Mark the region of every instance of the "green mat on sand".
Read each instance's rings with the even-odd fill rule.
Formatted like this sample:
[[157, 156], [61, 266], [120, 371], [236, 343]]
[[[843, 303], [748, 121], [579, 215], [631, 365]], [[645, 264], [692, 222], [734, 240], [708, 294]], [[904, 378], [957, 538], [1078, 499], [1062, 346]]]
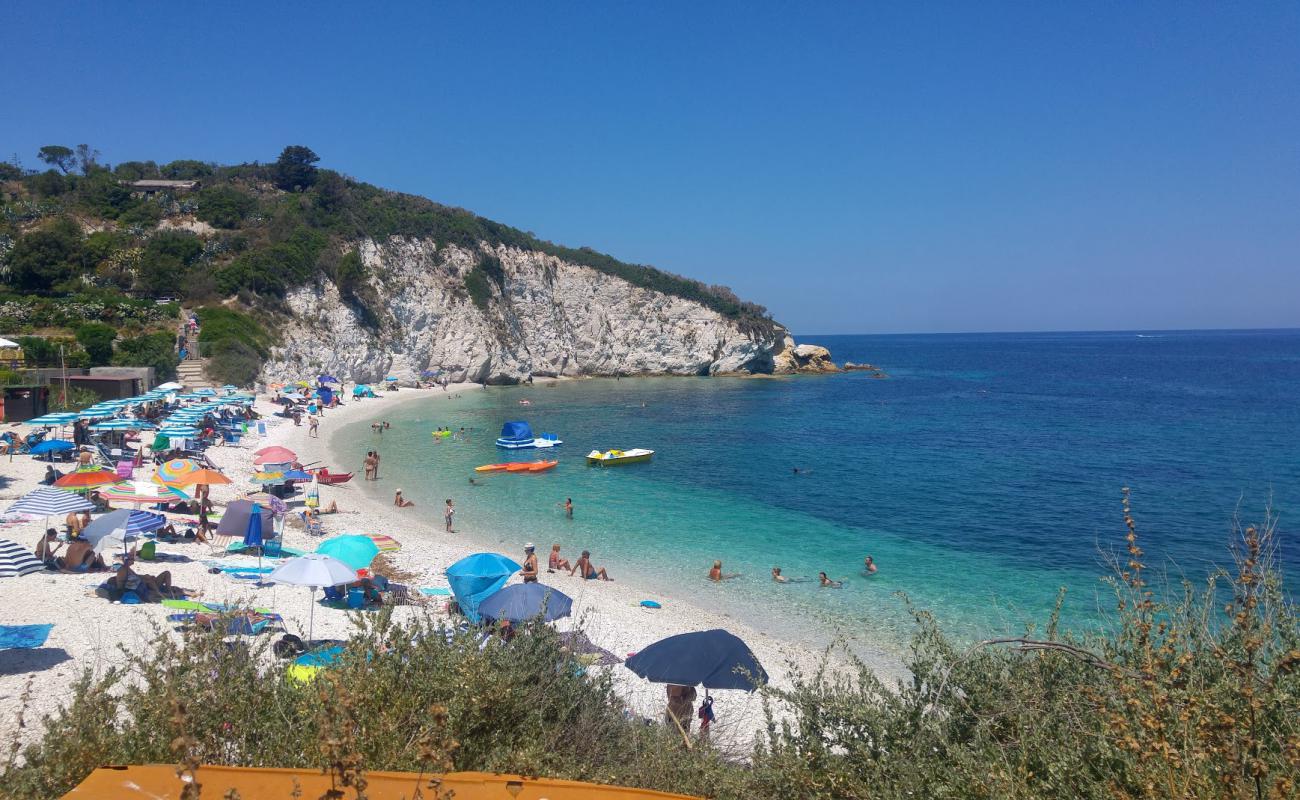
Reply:
[[[288, 547], [282, 547], [279, 555], [266, 555], [265, 558], [286, 558], [304, 555], [305, 551], [300, 550]], [[237, 553], [249, 549], [241, 542], [234, 542], [227, 547], [227, 552]]]

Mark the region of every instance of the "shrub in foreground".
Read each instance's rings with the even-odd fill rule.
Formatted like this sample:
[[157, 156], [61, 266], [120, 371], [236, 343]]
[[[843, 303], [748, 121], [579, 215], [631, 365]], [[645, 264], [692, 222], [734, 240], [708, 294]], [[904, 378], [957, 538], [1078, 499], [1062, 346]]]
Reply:
[[224, 645], [217, 637], [160, 638], [151, 653], [131, 654], [101, 679], [80, 678], [69, 707], [47, 720], [44, 740], [11, 760], [0, 780], [0, 793], [19, 798], [59, 796], [101, 763], [180, 762], [323, 768], [351, 781], [361, 770], [490, 770], [623, 784], [722, 798], [1284, 798], [1296, 796], [1300, 761], [1300, 639], [1294, 610], [1271, 560], [1272, 525], [1240, 531], [1233, 571], [1216, 574], [1199, 591], [1187, 584], [1168, 601], [1146, 584], [1142, 551], [1126, 503], [1128, 558], [1113, 578], [1118, 607], [1106, 634], [1082, 639], [1058, 634], [1053, 620], [1041, 634], [960, 646], [945, 637], [928, 614], [918, 612], [908, 682], [887, 687], [850, 655], [850, 670], [828, 668], [795, 676], [789, 688], [765, 690], [768, 725], [747, 760], [730, 759], [705, 745], [686, 750], [677, 736], [629, 717], [605, 674], [581, 669], [547, 627], [532, 628], [508, 646], [452, 637], [425, 620], [399, 626], [383, 615], [360, 625], [339, 667], [306, 686], [287, 682], [259, 644]]

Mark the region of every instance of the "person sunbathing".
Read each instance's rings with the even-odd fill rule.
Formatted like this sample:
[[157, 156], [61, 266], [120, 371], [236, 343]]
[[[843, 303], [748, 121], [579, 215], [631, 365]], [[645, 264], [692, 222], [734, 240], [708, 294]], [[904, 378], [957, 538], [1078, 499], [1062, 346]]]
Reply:
[[322, 514], [331, 514], [340, 513], [340, 510], [337, 505], [337, 501], [332, 501], [328, 507], [319, 510], [315, 513]]
[[405, 500], [401, 489], [398, 489], [395, 494], [394, 505], [397, 507], [413, 507], [415, 503], [406, 499]]
[[170, 571], [165, 571], [156, 575], [140, 575], [130, 568], [135, 560], [133, 556], [128, 556], [125, 561], [112, 580], [112, 584], [119, 592], [132, 591], [139, 595], [141, 600], [149, 600], [152, 595], [156, 595], [160, 598], [171, 597], [175, 592], [172, 585]]
[[68, 545], [65, 556], [55, 559], [56, 568], [64, 572], [87, 572], [105, 570], [107, 566], [100, 555], [96, 554], [89, 543], [79, 540], [72, 540]]
[[581, 570], [583, 574], [583, 578], [588, 580], [598, 578], [604, 581], [610, 581], [611, 579], [608, 575], [605, 568], [597, 568], [591, 563], [589, 551], [584, 550], [579, 558], [570, 571], [570, 577], [577, 571]]
[[560, 556], [560, 552], [561, 548], [560, 544], [554, 544], [549, 557], [548, 572], [554, 572], [557, 570], [571, 569], [570, 562]]

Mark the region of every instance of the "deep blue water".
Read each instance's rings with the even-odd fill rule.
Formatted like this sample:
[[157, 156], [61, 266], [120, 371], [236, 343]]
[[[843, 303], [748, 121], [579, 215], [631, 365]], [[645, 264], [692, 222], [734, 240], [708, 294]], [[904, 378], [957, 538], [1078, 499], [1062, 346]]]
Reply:
[[[588, 547], [598, 562], [651, 588], [716, 606], [758, 625], [819, 640], [833, 629], [899, 648], [913, 627], [899, 591], [962, 638], [1017, 631], [1027, 622], [1044, 623], [1061, 586], [1068, 589], [1064, 621], [1086, 629], [1114, 604], [1100, 581], [1105, 554], [1122, 549], [1121, 487], [1130, 487], [1141, 540], [1151, 566], [1195, 578], [1227, 562], [1235, 512], [1247, 522], [1260, 521], [1268, 504], [1280, 517], [1280, 560], [1289, 570], [1300, 561], [1293, 518], [1300, 505], [1300, 331], [799, 337], [829, 347], [838, 361], [871, 362], [888, 371], [884, 381], [864, 373], [777, 379], [664, 378], [585, 381], [465, 392], [462, 400], [435, 397], [387, 415], [396, 430], [377, 440], [362, 423], [342, 432], [351, 452], [381, 446], [387, 471], [424, 505], [455, 497], [466, 534], [486, 536], [510, 553], [525, 539], [561, 543], [569, 557]], [[505, 460], [491, 442], [502, 422], [520, 417], [565, 439], [559, 468], [544, 475], [490, 475], [479, 488], [467, 485], [474, 465]], [[590, 448], [649, 447], [658, 451], [654, 463], [614, 469], [588, 468], [581, 459]], [[789, 576], [815, 576], [820, 569], [846, 581], [842, 589], [772, 584], [768, 570], [778, 563]], [[437, 424], [476, 429], [471, 443], [435, 443], [428, 434]], [[742, 577], [717, 587], [703, 578], [714, 557]], [[874, 555], [881, 571], [868, 579], [859, 570], [865, 553]], [[556, 504], [571, 496], [579, 512], [567, 521]]]

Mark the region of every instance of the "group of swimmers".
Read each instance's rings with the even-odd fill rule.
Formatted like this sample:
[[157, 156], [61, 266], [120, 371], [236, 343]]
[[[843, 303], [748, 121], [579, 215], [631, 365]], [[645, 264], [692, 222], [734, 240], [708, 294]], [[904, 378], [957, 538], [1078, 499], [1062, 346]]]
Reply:
[[[708, 574], [708, 580], [715, 582], [741, 577], [742, 573], [723, 573], [721, 560], [716, 560]], [[812, 578], [804, 577], [788, 577], [782, 574], [781, 566], [773, 566], [771, 572], [772, 581], [779, 583], [799, 583], [812, 581]], [[820, 571], [816, 580], [822, 588], [841, 588], [845, 581], [830, 578], [825, 571]], [[871, 555], [867, 555], [864, 560], [863, 575], [869, 577], [877, 572], [877, 568]]]

